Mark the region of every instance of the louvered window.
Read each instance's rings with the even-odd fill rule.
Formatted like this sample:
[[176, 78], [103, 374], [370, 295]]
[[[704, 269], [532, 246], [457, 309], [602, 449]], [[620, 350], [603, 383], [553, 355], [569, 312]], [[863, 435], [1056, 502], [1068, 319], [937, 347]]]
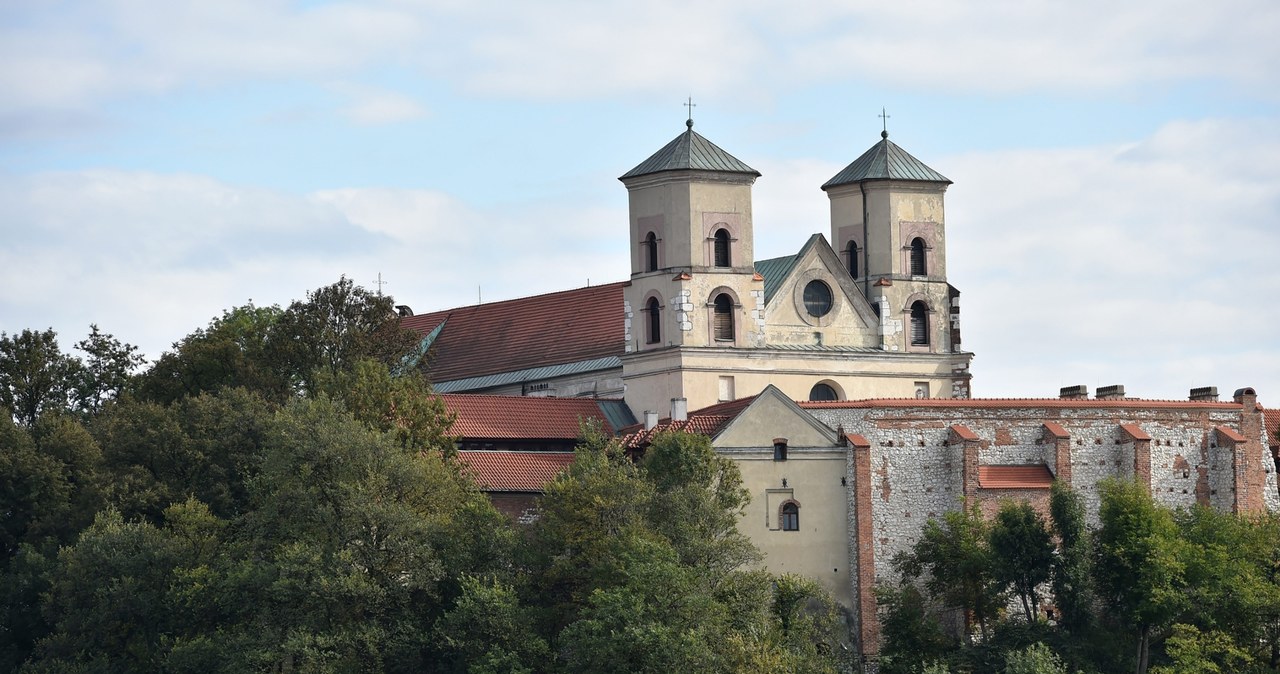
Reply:
[[729, 232], [725, 229], [718, 229], [714, 235], [714, 266], [719, 267], [727, 267], [731, 266], [730, 248], [730, 237]]
[[655, 233], [650, 232], [646, 238], [645, 245], [645, 251], [646, 259], [645, 270], [650, 272], [658, 270], [658, 241]]
[[922, 276], [927, 275], [926, 254], [926, 249], [925, 244], [922, 238], [917, 237], [911, 242], [910, 263], [910, 272], [912, 276]]
[[859, 278], [859, 250], [856, 242], [850, 241], [847, 247], [847, 264], [850, 275], [855, 278]]
[[912, 304], [910, 316], [911, 330], [911, 344], [914, 346], [927, 346], [929, 343], [928, 316], [927, 308], [924, 302], [918, 301]]
[[646, 309], [647, 321], [647, 343], [652, 344], [661, 342], [661, 322], [660, 305], [657, 298], [650, 298], [647, 303]]
[[713, 325], [714, 339], [718, 341], [734, 341], [733, 301], [728, 294], [720, 294], [714, 299]]

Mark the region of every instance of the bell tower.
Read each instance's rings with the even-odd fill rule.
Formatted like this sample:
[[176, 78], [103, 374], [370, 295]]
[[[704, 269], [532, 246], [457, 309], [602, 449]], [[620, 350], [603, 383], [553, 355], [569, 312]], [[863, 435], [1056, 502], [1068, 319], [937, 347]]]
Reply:
[[727, 347], [762, 344], [763, 332], [755, 292], [763, 287], [754, 270], [751, 188], [759, 173], [695, 132], [691, 119], [686, 122], [686, 131], [620, 178], [629, 191], [629, 227], [631, 255], [631, 282], [625, 293], [629, 320], [627, 351], [643, 351], [678, 346]]
[[764, 345], [764, 283], [754, 266], [751, 187], [761, 174], [694, 131], [691, 117], [685, 131], [619, 179], [629, 192], [630, 282], [624, 291], [626, 335], [623, 378], [628, 402], [640, 410], [664, 410], [670, 399], [691, 396], [687, 389], [705, 380], [685, 363], [693, 350], [705, 355]]
[[830, 199], [832, 241], [845, 266], [873, 307], [880, 312], [880, 329], [883, 350], [937, 354], [959, 353], [958, 292], [947, 283], [944, 195], [951, 181], [889, 140], [887, 130], [881, 133], [882, 139], [822, 186]]

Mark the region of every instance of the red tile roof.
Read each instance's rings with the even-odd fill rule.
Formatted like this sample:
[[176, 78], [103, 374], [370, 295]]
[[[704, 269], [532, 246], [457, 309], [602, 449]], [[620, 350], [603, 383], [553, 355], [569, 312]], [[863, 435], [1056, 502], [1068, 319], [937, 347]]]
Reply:
[[1050, 421], [1044, 421], [1043, 425], [1047, 432], [1056, 438], [1063, 439], [1070, 437], [1069, 433], [1058, 423]]
[[802, 408], [813, 409], [909, 408], [984, 408], [989, 409], [1038, 408], [1057, 409], [1096, 407], [1190, 409], [1241, 409], [1241, 404], [1233, 402], [1184, 401], [1172, 400], [1147, 400], [1132, 398], [1110, 400], [1049, 398], [1045, 399], [937, 399], [896, 398], [892, 399], [872, 399], [841, 401], [797, 401]]
[[479, 486], [485, 491], [541, 493], [547, 484], [574, 461], [574, 453], [568, 452], [462, 451], [458, 451], [458, 459], [465, 464]]
[[965, 426], [961, 425], [951, 425], [950, 430], [963, 441], [969, 442], [981, 440], [972, 430], [971, 430]]
[[1280, 408], [1274, 409], [1265, 409], [1262, 411], [1264, 427], [1266, 431], [1269, 443], [1273, 446], [1280, 445]]
[[447, 411], [456, 416], [450, 434], [465, 439], [505, 439], [516, 440], [553, 439], [574, 440], [580, 437], [579, 430], [580, 421], [586, 419], [600, 420], [605, 432], [612, 436], [615, 432], [601, 410], [597, 400], [586, 398], [550, 398], [459, 394], [442, 394], [441, 398]]
[[1148, 434], [1135, 424], [1121, 424], [1120, 426], [1133, 440], [1140, 441], [1150, 441], [1151, 439], [1150, 435]]
[[987, 465], [979, 466], [979, 487], [986, 489], [1034, 489], [1049, 488], [1054, 480], [1052, 473], [1045, 464], [1033, 464], [1031, 465]]
[[444, 327], [433, 343], [434, 358], [430, 361], [429, 376], [435, 383], [505, 372], [623, 355], [624, 349], [624, 312], [623, 291], [626, 281], [517, 299], [455, 308], [403, 318], [400, 324], [425, 336], [442, 323]]
[[1245, 437], [1237, 431], [1225, 426], [1215, 426], [1214, 430], [1231, 442], [1239, 444], [1247, 441]]
[[655, 435], [664, 431], [681, 431], [713, 437], [719, 432], [743, 410], [753, 402], [756, 396], [748, 397], [711, 406], [689, 413], [686, 421], [673, 421], [669, 418], [661, 419], [653, 429], [645, 430], [642, 423], [620, 429], [621, 441], [625, 447], [634, 449], [647, 446]]

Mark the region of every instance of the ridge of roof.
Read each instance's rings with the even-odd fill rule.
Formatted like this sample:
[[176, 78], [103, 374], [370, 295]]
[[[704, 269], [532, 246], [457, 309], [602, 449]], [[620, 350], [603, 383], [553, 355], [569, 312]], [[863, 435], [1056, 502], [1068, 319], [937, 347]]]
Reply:
[[874, 145], [824, 184], [821, 189], [826, 190], [833, 187], [870, 180], [897, 180], [951, 183], [953, 182], [925, 164], [888, 139], [887, 133], [882, 133], [882, 140]]
[[711, 171], [748, 174], [759, 177], [760, 173], [736, 158], [693, 130], [691, 119], [687, 124], [687, 129], [648, 158], [619, 178], [621, 180], [665, 171], [688, 170]]
[[1149, 400], [1133, 398], [1110, 400], [1046, 398], [971, 398], [960, 399], [940, 398], [917, 399], [913, 398], [891, 398], [887, 399], [869, 399], [838, 401], [797, 401], [802, 408], [810, 409], [873, 408], [880, 407], [893, 408], [916, 407], [967, 407], [990, 408], [1027, 407], [1062, 408], [1081, 407], [1148, 407], [1204, 409], [1241, 409], [1239, 403], [1178, 400]]

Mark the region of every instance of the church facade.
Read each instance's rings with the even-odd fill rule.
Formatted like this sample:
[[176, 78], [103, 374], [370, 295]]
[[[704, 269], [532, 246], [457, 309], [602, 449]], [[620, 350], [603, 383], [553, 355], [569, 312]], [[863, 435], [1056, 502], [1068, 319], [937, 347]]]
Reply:
[[636, 414], [666, 409], [672, 399], [685, 399], [690, 410], [755, 394], [772, 384], [796, 399], [841, 400], [871, 397], [968, 398], [972, 355], [960, 348], [959, 292], [947, 282], [944, 195], [950, 181], [887, 139], [888, 134], [821, 187], [830, 202], [829, 238], [814, 232], [794, 255], [755, 260], [752, 185], [761, 174], [694, 131], [691, 119], [684, 132], [620, 178], [629, 194], [628, 236], [631, 264], [629, 281], [409, 317], [404, 324], [420, 331], [433, 352], [432, 380], [440, 392], [571, 397], [623, 397]]

